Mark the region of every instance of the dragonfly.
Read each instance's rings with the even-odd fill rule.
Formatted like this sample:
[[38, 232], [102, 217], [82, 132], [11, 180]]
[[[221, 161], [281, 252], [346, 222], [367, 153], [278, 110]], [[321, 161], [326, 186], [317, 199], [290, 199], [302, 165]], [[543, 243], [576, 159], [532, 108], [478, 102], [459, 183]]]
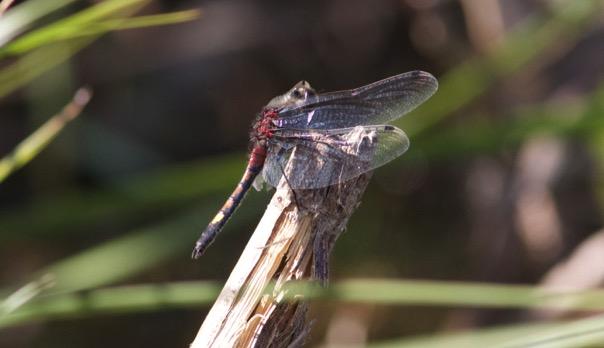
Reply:
[[[194, 259], [199, 258], [213, 241], [240, 204], [252, 185], [259, 190], [263, 182], [275, 188], [283, 178], [291, 190], [316, 189], [345, 182], [383, 165], [404, 153], [409, 147], [409, 140], [405, 133], [397, 127], [385, 124], [410, 112], [432, 96], [439, 86], [436, 78], [429, 73], [421, 71], [411, 71], [394, 76], [354, 89], [319, 94], [305, 81], [300, 81], [284, 94], [274, 98], [263, 108], [252, 124], [249, 159], [242, 178], [232, 193], [196, 242], [192, 255]], [[309, 161], [320, 161], [321, 169], [313, 175], [285, 174], [284, 168], [295, 151], [297, 160], [301, 156]], [[359, 145], [369, 141], [373, 144], [368, 156], [359, 151]]]

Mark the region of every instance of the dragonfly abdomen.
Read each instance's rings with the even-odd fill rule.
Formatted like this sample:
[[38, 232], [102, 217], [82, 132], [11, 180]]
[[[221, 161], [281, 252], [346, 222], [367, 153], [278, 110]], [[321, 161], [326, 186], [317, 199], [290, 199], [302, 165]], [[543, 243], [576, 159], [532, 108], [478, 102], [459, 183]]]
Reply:
[[252, 151], [245, 171], [243, 176], [235, 189], [231, 194], [219, 211], [208, 225], [197, 241], [194, 249], [192, 255], [195, 259], [201, 256], [205, 250], [214, 240], [223, 227], [233, 214], [249, 190], [255, 178], [262, 169], [266, 155], [266, 148], [257, 145]]

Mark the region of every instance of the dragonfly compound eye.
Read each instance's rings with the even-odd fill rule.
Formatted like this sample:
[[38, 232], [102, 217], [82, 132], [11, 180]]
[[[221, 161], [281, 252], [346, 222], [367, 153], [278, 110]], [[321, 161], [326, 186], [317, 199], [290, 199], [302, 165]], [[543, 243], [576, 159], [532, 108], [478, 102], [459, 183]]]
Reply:
[[300, 87], [300, 88], [295, 89], [292, 94], [293, 97], [297, 99], [304, 99], [306, 95], [306, 91], [305, 89]]

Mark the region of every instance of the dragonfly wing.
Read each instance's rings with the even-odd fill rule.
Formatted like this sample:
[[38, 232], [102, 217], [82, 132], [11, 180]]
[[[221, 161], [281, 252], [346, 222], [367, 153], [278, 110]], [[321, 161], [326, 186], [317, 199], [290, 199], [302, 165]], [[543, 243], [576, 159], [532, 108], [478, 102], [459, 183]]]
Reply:
[[282, 177], [294, 147], [295, 146], [286, 142], [278, 142], [280, 143], [269, 144], [267, 151], [267, 156], [262, 171], [262, 177], [265, 183], [273, 187], [277, 187]]
[[324, 187], [328, 186], [333, 182], [338, 182], [333, 177], [336, 170], [341, 167], [342, 159], [341, 153], [336, 156], [332, 155], [327, 155], [325, 145], [305, 140], [297, 140], [295, 146], [290, 148], [276, 147], [278, 155], [267, 157], [263, 170], [263, 177], [266, 183], [272, 186], [276, 187], [283, 178], [284, 173], [288, 173], [287, 182], [290, 187], [294, 189], [307, 189]]
[[304, 138], [296, 137], [292, 135], [283, 137], [284, 141], [278, 143], [295, 144], [286, 147], [275, 145], [269, 152], [263, 171], [263, 176], [266, 182], [273, 186], [277, 186], [284, 173], [290, 173], [287, 180], [292, 189], [310, 189], [324, 187], [344, 182], [383, 165], [404, 153], [409, 148], [409, 140], [403, 131], [393, 126], [361, 126], [343, 129], [329, 130], [312, 132]]
[[279, 111], [279, 118], [273, 122], [278, 128], [293, 129], [329, 129], [381, 124], [391, 121], [400, 117], [414, 109], [434, 94], [438, 87], [438, 82], [431, 74], [421, 71], [413, 71], [394, 76], [356, 89], [321, 94], [309, 97], [306, 103]]

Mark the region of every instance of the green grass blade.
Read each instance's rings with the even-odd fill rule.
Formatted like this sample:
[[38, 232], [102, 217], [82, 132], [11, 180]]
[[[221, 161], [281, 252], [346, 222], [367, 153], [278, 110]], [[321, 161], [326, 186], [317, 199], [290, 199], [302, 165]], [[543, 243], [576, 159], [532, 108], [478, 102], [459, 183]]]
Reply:
[[86, 38], [76, 39], [41, 48], [30, 53], [20, 58], [15, 62], [0, 71], [0, 98], [5, 96], [28, 83], [45, 72], [65, 61], [94, 40], [91, 36]]
[[47, 122], [19, 144], [13, 152], [0, 160], [0, 183], [4, 181], [10, 174], [22, 167], [30, 161], [44, 149], [58, 134], [67, 124], [78, 116], [91, 98], [91, 91], [85, 88], [81, 88], [76, 93], [72, 101], [59, 113], [50, 118]]
[[9, 296], [3, 301], [0, 304], [0, 317], [8, 314], [23, 306], [26, 303], [30, 301], [44, 291], [52, 287], [54, 284], [53, 278], [49, 275], [31, 282], [22, 287]]
[[[43, 276], [49, 273], [55, 280], [55, 287], [47, 292], [66, 292], [92, 288], [120, 281], [145, 270], [154, 265], [166, 260], [177, 252], [188, 249], [195, 239], [195, 231], [193, 226], [198, 226], [212, 213], [199, 209], [193, 210], [163, 223], [159, 223], [150, 227], [131, 232], [124, 236], [102, 244], [60, 261], [39, 272]], [[183, 252], [183, 258], [188, 257], [189, 252]]]
[[75, 293], [58, 295], [37, 302], [32, 305], [27, 306], [13, 314], [0, 316], [0, 328], [35, 321], [74, 318], [107, 313], [119, 313], [156, 311], [171, 308], [184, 308], [196, 307], [212, 303], [219, 293], [221, 284], [217, 282], [202, 282], [198, 281], [148, 285], [126, 286], [95, 290], [88, 292], [85, 296]]
[[47, 28], [37, 33], [33, 33], [8, 45], [4, 48], [0, 50], [0, 55], [16, 55], [25, 53], [41, 46], [46, 45], [60, 41], [88, 36], [97, 36], [111, 31], [142, 28], [154, 26], [174, 24], [192, 20], [199, 17], [201, 11], [195, 10], [190, 10], [171, 13], [127, 18], [113, 19], [98, 21], [79, 23], [81, 22], [72, 22], [62, 23], [58, 29], [52, 28]]
[[[15, 62], [0, 71], [0, 98], [21, 87], [40, 75], [68, 59], [81, 49], [95, 40], [99, 36], [89, 36], [82, 38], [62, 41], [53, 45], [44, 46], [25, 55]], [[147, 0], [114, 0], [112, 1], [105, 1], [97, 5], [24, 36], [23, 40], [33, 36], [40, 45], [47, 40], [53, 37], [54, 33], [61, 31], [62, 25], [78, 25], [82, 26], [89, 21], [96, 21], [118, 15], [122, 17], [127, 17], [144, 5]]]
[[544, 289], [537, 286], [504, 285], [463, 282], [453, 282], [398, 280], [371, 280], [353, 280], [336, 283], [323, 293], [319, 291], [319, 295], [346, 302], [400, 305], [422, 305], [503, 308], [541, 308], [565, 310], [604, 310], [604, 291], [589, 291], [569, 292]]
[[466, 332], [439, 334], [427, 336], [407, 338], [369, 344], [367, 348], [480, 348], [484, 347], [503, 348], [529, 347], [534, 348], [564, 348], [585, 347], [604, 343], [604, 316], [599, 315], [579, 320], [563, 322], [530, 323], [475, 330]]
[[[595, 311], [604, 309], [604, 291], [600, 290], [574, 291], [557, 291], [544, 289], [537, 286], [505, 285], [463, 282], [365, 279], [336, 282], [326, 289], [315, 284], [301, 283], [291, 283], [288, 288], [289, 298], [294, 299], [299, 294], [304, 294], [309, 298], [344, 302], [389, 305], [419, 305], [459, 307], [546, 309]], [[159, 285], [144, 285], [103, 289], [87, 291], [84, 297], [73, 293], [78, 287], [65, 288], [65, 286], [53, 289], [53, 293], [28, 304], [11, 314], [3, 316], [0, 320], [0, 327], [34, 320], [97, 315], [101, 313], [114, 312], [118, 313], [160, 310], [164, 307], [193, 307], [209, 303], [217, 293], [217, 285], [212, 283], [210, 292], [206, 287], [209, 283], [201, 282], [161, 284]], [[574, 324], [577, 330], [587, 331], [594, 326], [589, 320], [589, 325]], [[165, 288], [171, 289], [169, 294], [183, 294], [180, 296], [159, 296]], [[148, 245], [137, 246], [136, 243], [128, 246], [135, 253]], [[540, 340], [547, 336], [547, 332], [531, 337], [532, 341]], [[72, 273], [92, 270], [75, 267]], [[88, 274], [81, 277], [93, 277], [99, 274]], [[105, 301], [89, 300], [104, 297]], [[116, 295], [126, 290], [128, 295]], [[190, 290], [195, 288], [199, 289], [199, 293]], [[55, 277], [57, 284], [61, 281]], [[599, 323], [604, 324], [601, 318]]]
[[76, 1], [77, 0], [30, 0], [16, 6], [7, 13], [3, 15], [0, 21], [0, 48], [16, 36], [25, 30], [39, 19], [55, 11]]
[[142, 6], [150, 0], [112, 0], [101, 2], [72, 15], [54, 22], [41, 28], [32, 31], [14, 41], [10, 44], [0, 49], [0, 56], [5, 55], [5, 50], [14, 45], [30, 47], [37, 47], [53, 42], [55, 37], [60, 36], [73, 31], [77, 28], [81, 29], [87, 25], [91, 25], [99, 21], [107, 19], [112, 16], [127, 17], [142, 7]]
[[[54, 293], [69, 292], [85, 289], [89, 289], [121, 281], [139, 273], [172, 257], [177, 254], [183, 259], [189, 260], [190, 251], [202, 227], [216, 213], [216, 207], [208, 204], [205, 208], [199, 207], [155, 225], [130, 232], [126, 236], [121, 237], [62, 260], [39, 271], [34, 279], [51, 276], [55, 284], [53, 288], [45, 291], [46, 295]], [[245, 199], [249, 202], [248, 207], [258, 207], [254, 209], [241, 209], [229, 224], [229, 229], [257, 217], [259, 207], [260, 195], [255, 195]], [[215, 197], [211, 197], [214, 203]]]

